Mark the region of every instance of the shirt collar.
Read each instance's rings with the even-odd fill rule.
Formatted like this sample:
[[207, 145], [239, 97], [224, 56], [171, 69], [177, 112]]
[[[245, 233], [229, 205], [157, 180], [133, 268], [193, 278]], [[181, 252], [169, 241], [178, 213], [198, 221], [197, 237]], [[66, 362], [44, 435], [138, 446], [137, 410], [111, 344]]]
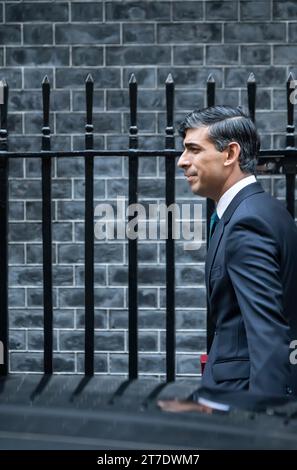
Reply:
[[250, 184], [254, 183], [257, 181], [254, 175], [250, 175], [250, 176], [244, 178], [236, 183], [232, 186], [222, 195], [217, 204], [216, 210], [219, 218], [221, 219], [225, 211], [233, 199], [239, 191]]

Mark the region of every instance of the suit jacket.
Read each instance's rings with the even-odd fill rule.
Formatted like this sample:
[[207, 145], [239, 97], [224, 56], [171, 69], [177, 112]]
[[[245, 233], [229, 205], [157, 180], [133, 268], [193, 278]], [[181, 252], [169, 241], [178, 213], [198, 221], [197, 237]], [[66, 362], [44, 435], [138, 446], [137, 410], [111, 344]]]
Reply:
[[210, 242], [206, 260], [206, 277], [207, 297], [210, 319], [213, 325], [213, 338], [201, 385], [219, 390], [248, 390], [256, 394], [276, 395], [297, 394], [297, 366], [291, 364], [289, 358], [291, 341], [297, 338], [297, 228], [292, 218], [283, 205], [264, 191], [257, 181], [240, 190], [227, 208], [217, 226]]

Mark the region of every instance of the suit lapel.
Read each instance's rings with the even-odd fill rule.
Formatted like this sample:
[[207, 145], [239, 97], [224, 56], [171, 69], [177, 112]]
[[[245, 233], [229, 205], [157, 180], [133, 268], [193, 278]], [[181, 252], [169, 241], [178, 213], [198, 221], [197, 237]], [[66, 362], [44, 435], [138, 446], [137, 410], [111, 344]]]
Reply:
[[228, 223], [239, 204], [245, 199], [250, 196], [257, 193], [264, 192], [262, 187], [257, 181], [245, 187], [237, 193], [227, 208], [218, 224], [212, 237], [209, 246], [206, 258], [205, 272], [207, 295], [209, 298], [210, 290], [210, 274], [216, 253], [223, 235], [225, 226]]
[[206, 278], [206, 282], [207, 292], [209, 296], [210, 288], [210, 273], [214, 259], [216, 253], [221, 239], [223, 234], [225, 225], [222, 217], [218, 223], [215, 230], [213, 235], [210, 241], [206, 259], [205, 272]]

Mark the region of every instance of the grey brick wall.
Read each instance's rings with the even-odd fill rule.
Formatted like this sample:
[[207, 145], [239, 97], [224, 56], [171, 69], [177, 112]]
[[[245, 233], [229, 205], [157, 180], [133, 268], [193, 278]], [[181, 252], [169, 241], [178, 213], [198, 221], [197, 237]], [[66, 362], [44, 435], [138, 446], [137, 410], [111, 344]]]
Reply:
[[[164, 81], [170, 71], [176, 83], [176, 120], [195, 107], [205, 105], [205, 82], [210, 72], [214, 75], [217, 85], [217, 102], [231, 105], [246, 104], [246, 81], [249, 73], [254, 71], [258, 84], [257, 121], [264, 148], [283, 145], [285, 125], [285, 82], [289, 71], [296, 71], [297, 43], [297, 1], [264, 0], [260, 1], [168, 1], [58, 1], [0, 1], [0, 52], [1, 78], [6, 78], [10, 86], [10, 113], [9, 118], [10, 148], [22, 151], [39, 149], [42, 112], [40, 87], [42, 78], [47, 74], [52, 86], [51, 124], [53, 149], [83, 149], [84, 113], [84, 80], [89, 72], [95, 80], [95, 145], [99, 148], [117, 149], [128, 147], [128, 78], [134, 72], [139, 84], [139, 115], [140, 145], [145, 148], [164, 147]], [[42, 366], [42, 335], [41, 202], [40, 161], [18, 159], [10, 163], [10, 329], [10, 367], [12, 371], [40, 371]], [[84, 311], [83, 304], [83, 224], [84, 172], [83, 159], [56, 160], [53, 167], [54, 261], [54, 281], [55, 371], [60, 372], [82, 372]], [[125, 374], [127, 366], [127, 244], [115, 240], [107, 244], [97, 241], [95, 250], [96, 346], [95, 368], [98, 373]], [[205, 348], [205, 305], [204, 272], [205, 244], [197, 251], [184, 251], [182, 242], [176, 242], [176, 272], [177, 372], [179, 376], [199, 375], [199, 355]], [[165, 282], [164, 278], [165, 242], [144, 242], [139, 243], [139, 291], [140, 373], [163, 375], [165, 368]], [[95, 202], [115, 202], [117, 195], [127, 196], [127, 162], [116, 158], [95, 160]], [[140, 160], [139, 192], [142, 203], [164, 201], [164, 163], [161, 158]], [[265, 189], [281, 199], [285, 197], [284, 178], [262, 177]], [[177, 171], [176, 183], [178, 203], [194, 201], [181, 173]], [[202, 204], [205, 217], [205, 202], [197, 197], [196, 202]]]

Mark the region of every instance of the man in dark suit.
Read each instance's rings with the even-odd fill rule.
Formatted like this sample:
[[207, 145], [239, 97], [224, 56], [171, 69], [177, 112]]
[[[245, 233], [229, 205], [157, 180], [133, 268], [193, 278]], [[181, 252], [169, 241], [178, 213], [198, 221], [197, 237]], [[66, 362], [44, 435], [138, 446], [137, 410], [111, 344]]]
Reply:
[[206, 260], [206, 280], [208, 309], [213, 323], [213, 338], [202, 380], [202, 385], [218, 391], [223, 390], [235, 391], [244, 390], [257, 394], [280, 395], [297, 394], [297, 366], [290, 363], [290, 343], [297, 338], [297, 229], [291, 216], [280, 202], [265, 192], [255, 178], [257, 155], [260, 145], [259, 137], [253, 122], [238, 108], [217, 106], [190, 113], [181, 124], [180, 132], [184, 140], [184, 151], [178, 162], [178, 166], [183, 169], [194, 194], [214, 199], [217, 211], [212, 218], [212, 233]]

